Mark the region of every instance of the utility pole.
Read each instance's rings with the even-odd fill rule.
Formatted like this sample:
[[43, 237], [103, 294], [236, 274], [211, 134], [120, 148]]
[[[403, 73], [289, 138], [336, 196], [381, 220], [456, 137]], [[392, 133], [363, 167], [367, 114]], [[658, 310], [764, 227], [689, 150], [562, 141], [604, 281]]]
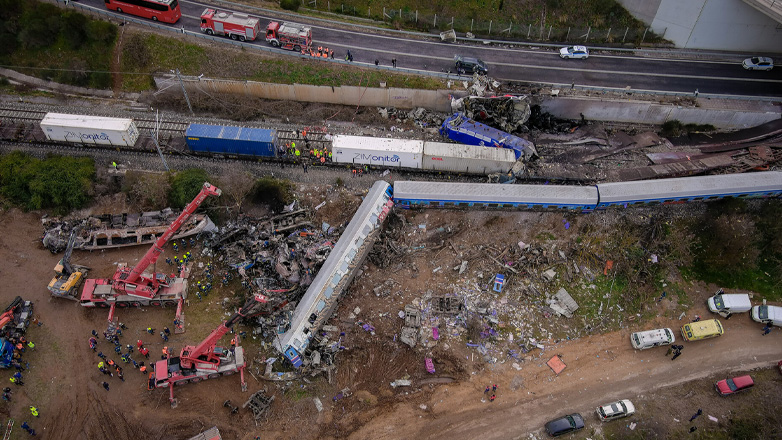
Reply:
[[167, 172], [170, 171], [166, 161], [162, 152], [158, 141], [159, 129], [160, 122], [159, 119], [159, 109], [156, 113], [156, 122], [152, 137], [162, 162]]
[[178, 78], [183, 91], [184, 95], [185, 98], [190, 111], [191, 115], [195, 115], [194, 114], [188, 95], [186, 91], [182, 80], [181, 77], [179, 69], [177, 68], [175, 72]]

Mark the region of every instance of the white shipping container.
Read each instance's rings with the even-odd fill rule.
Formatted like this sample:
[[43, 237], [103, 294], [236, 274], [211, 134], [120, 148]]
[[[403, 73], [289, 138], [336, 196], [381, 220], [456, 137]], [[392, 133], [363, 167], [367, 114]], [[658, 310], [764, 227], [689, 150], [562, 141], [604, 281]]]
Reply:
[[48, 140], [85, 144], [115, 145], [134, 146], [139, 136], [139, 132], [132, 119], [52, 113], [48, 113], [40, 123], [41, 128]]
[[474, 174], [508, 173], [516, 162], [514, 150], [510, 149], [439, 142], [425, 142], [422, 165], [423, 169]]
[[339, 163], [356, 164], [395, 167], [413, 168], [417, 169], [421, 167], [423, 152], [423, 140], [412, 140], [335, 135], [333, 139], [332, 146], [333, 161]]

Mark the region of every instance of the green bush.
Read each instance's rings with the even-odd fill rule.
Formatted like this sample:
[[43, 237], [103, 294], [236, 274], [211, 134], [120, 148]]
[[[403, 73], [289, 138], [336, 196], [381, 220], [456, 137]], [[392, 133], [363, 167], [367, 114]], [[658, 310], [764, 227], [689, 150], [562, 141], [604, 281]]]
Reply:
[[52, 156], [42, 161], [19, 152], [14, 152], [0, 158], [0, 192], [12, 202], [26, 209], [34, 210], [51, 208], [64, 212], [83, 207], [90, 199], [89, 195], [95, 175], [94, 161], [90, 158], [81, 158]]
[[280, 5], [282, 9], [293, 11], [298, 11], [298, 10], [301, 5], [301, 1], [299, 0], [280, 0]]
[[169, 195], [169, 200], [173, 208], [183, 208], [192, 201], [201, 190], [204, 183], [209, 181], [209, 175], [205, 170], [197, 168], [194, 168], [175, 173], [171, 179], [171, 191]]
[[294, 186], [290, 181], [277, 179], [270, 177], [265, 177], [258, 180], [252, 193], [252, 198], [258, 203], [268, 204], [274, 212], [279, 212], [283, 209], [284, 205], [290, 204], [294, 199], [293, 192]]

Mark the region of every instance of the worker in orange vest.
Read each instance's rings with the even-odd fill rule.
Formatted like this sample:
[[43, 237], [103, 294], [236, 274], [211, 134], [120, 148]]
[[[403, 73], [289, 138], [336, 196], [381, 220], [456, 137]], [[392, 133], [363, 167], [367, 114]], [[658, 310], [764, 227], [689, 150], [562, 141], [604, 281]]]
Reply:
[[168, 358], [169, 354], [169, 351], [167, 346], [165, 347], [163, 347], [162, 351], [163, 355], [163, 359]]

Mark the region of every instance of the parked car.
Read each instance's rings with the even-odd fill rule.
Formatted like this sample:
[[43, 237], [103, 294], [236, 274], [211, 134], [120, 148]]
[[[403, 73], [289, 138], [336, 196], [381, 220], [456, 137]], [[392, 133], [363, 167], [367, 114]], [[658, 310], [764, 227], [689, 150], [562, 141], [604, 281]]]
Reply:
[[760, 305], [758, 306], [754, 306], [751, 311], [751, 318], [755, 321], [776, 326], [782, 326], [782, 307], [765, 305]]
[[723, 396], [734, 394], [748, 389], [754, 386], [754, 380], [748, 375], [720, 380], [715, 385], [717, 391]]
[[577, 59], [586, 59], [589, 57], [589, 53], [588, 49], [584, 46], [568, 46], [560, 49], [560, 56], [564, 59], [568, 59], [572, 58]]
[[621, 400], [609, 404], [597, 407], [596, 412], [601, 421], [605, 422], [629, 416], [635, 413], [634, 405], [628, 400]]
[[477, 73], [480, 75], [484, 75], [488, 74], [488, 70], [487, 66], [484, 61], [476, 58], [469, 57], [465, 57], [458, 55], [454, 56], [456, 72], [460, 74], [470, 74]]
[[742, 66], [747, 70], [763, 70], [768, 71], [772, 70], [774, 66], [772, 58], [766, 57], [751, 57], [753, 58], [748, 58], [743, 61]]
[[585, 424], [581, 415], [577, 413], [566, 415], [566, 416], [555, 419], [546, 423], [545, 428], [547, 433], [551, 436], [556, 437], [562, 435], [584, 428]]

